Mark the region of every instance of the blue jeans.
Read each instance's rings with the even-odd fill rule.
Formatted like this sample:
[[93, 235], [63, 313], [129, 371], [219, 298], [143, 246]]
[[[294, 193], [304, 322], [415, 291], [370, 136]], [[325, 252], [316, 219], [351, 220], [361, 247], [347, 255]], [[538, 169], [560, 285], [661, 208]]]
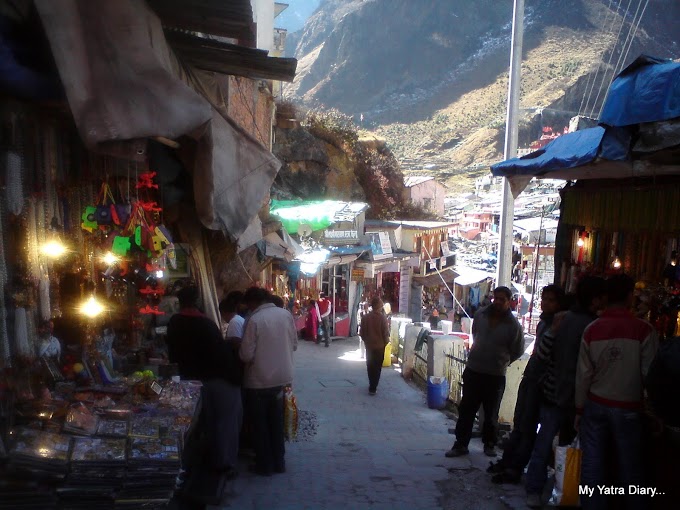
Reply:
[[[643, 442], [643, 424], [641, 412], [633, 410], [609, 407], [587, 400], [579, 431], [582, 451], [581, 484], [596, 488], [592, 497], [581, 496], [582, 509], [607, 509], [609, 500], [618, 496], [600, 495], [596, 485], [613, 485], [624, 488], [627, 493], [629, 485], [644, 485]], [[646, 508], [648, 496], [627, 495], [617, 497], [625, 504], [625, 508], [636, 509]], [[614, 460], [618, 468], [618, 479], [607, 472], [608, 459], [612, 457], [606, 454], [610, 443], [613, 447]]]
[[526, 480], [526, 490], [528, 494], [542, 494], [547, 478], [547, 468], [552, 452], [553, 440], [560, 430], [567, 413], [559, 407], [542, 404], [540, 408], [539, 415], [540, 428], [537, 434], [527, 471]]

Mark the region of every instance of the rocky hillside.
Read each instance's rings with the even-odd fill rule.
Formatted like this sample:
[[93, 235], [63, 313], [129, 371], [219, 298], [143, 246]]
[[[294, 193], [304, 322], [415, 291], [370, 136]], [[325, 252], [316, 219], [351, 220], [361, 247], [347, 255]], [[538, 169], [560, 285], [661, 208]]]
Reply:
[[[440, 179], [455, 188], [469, 186], [471, 177], [487, 172], [489, 164], [502, 159], [512, 11], [512, 0], [325, 0], [307, 22], [297, 43], [298, 73], [286, 96], [309, 106], [323, 104], [353, 116], [357, 124], [362, 113], [364, 125], [387, 139], [405, 172], [437, 171]], [[608, 0], [526, 0], [524, 51], [522, 71], [520, 148], [538, 138], [544, 125], [562, 129], [576, 113], [597, 115], [618, 59], [624, 60], [621, 49], [628, 33], [632, 40], [626, 63], [642, 53], [671, 58], [679, 58], [680, 4], [677, 0], [657, 0], [648, 3], [638, 29], [634, 30], [645, 1], [620, 2]]]

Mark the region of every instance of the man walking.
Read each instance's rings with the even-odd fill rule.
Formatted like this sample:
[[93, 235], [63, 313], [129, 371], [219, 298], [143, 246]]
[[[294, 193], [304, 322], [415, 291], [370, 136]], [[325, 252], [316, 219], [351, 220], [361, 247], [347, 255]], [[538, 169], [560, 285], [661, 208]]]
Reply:
[[293, 353], [297, 348], [297, 333], [292, 315], [286, 310], [271, 303], [269, 294], [265, 289], [254, 287], [247, 290], [244, 296], [244, 301], [251, 311], [246, 323], [240, 349], [240, 358], [245, 364], [244, 385], [246, 398], [246, 408], [253, 427], [253, 439], [256, 458], [255, 465], [250, 468], [255, 473], [264, 476], [285, 472], [284, 421], [284, 387], [291, 384], [293, 379]]
[[369, 395], [375, 395], [380, 378], [385, 349], [389, 341], [389, 330], [387, 318], [383, 312], [383, 308], [384, 304], [380, 298], [376, 297], [371, 300], [372, 311], [362, 317], [360, 328], [360, 335], [364, 343], [366, 350], [366, 361], [369, 384]]
[[[643, 401], [643, 383], [658, 346], [658, 337], [652, 325], [633, 316], [630, 310], [633, 303], [634, 281], [628, 276], [620, 273], [607, 280], [607, 307], [600, 317], [587, 327], [584, 333], [579, 352], [575, 391], [576, 413], [575, 428], [579, 430], [583, 454], [581, 474], [581, 484], [594, 488], [598, 485], [614, 485], [619, 487], [644, 486], [642, 405]], [[606, 495], [595, 489], [592, 496], [580, 498], [583, 509], [599, 509], [607, 507]], [[618, 479], [612, 477], [606, 472], [610, 457], [606, 452], [609, 441], [613, 443], [615, 463], [618, 467]], [[629, 508], [644, 508], [646, 496], [626, 495]]]
[[317, 303], [321, 319], [321, 325], [323, 330], [325, 345], [325, 347], [329, 347], [330, 339], [330, 317], [332, 309], [332, 305], [330, 300], [326, 298], [324, 293], [320, 291], [319, 295], [319, 299]]
[[484, 422], [482, 434], [485, 455], [496, 457], [496, 449], [499, 407], [505, 388], [505, 374], [508, 365], [522, 355], [524, 348], [524, 341], [522, 328], [510, 310], [511, 290], [503, 286], [495, 288], [493, 304], [481, 309], [475, 314], [472, 329], [473, 343], [469, 353], [466, 367], [463, 373], [463, 392], [455, 434], [456, 440], [452, 448], [445, 453], [446, 457], [454, 457], [469, 454], [468, 446], [471, 436], [475, 417], [480, 406], [484, 408]]

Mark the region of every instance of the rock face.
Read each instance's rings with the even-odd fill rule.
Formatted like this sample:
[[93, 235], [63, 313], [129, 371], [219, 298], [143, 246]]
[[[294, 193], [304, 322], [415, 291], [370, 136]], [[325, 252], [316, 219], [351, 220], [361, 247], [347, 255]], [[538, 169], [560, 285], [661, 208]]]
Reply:
[[[423, 165], [436, 165], [443, 181], [463, 172], [485, 168], [502, 158], [512, 13], [511, 0], [325, 0], [308, 20], [297, 43], [298, 75], [286, 93], [307, 105], [321, 104], [339, 109], [359, 122], [360, 113], [364, 116], [363, 127], [369, 127], [387, 139], [390, 148], [401, 162], [412, 161], [404, 170], [422, 170]], [[522, 70], [521, 105], [524, 116], [520, 133], [520, 148], [539, 138], [542, 127], [548, 126], [561, 130], [576, 113], [597, 116], [608, 85], [617, 70], [641, 53], [670, 58], [680, 58], [680, 1], [660, 0], [649, 2], [637, 30], [635, 29], [642, 7], [636, 11], [637, 1], [626, 11], [627, 2], [603, 0], [526, 0], [524, 48]], [[635, 34], [629, 49], [623, 47], [627, 33]]]
[[276, 180], [276, 186], [302, 199], [317, 199], [331, 197], [340, 200], [363, 201], [366, 197], [354, 173], [354, 163], [347, 152], [316, 137], [303, 127], [297, 127], [292, 129], [276, 129], [276, 142], [273, 148], [273, 152], [283, 164]]

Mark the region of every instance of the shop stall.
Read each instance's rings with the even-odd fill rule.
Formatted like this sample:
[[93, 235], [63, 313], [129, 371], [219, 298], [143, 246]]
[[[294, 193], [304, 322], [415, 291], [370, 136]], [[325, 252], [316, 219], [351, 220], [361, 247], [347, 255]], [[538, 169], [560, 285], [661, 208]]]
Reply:
[[12, 116], [3, 116], [2, 129], [12, 134], [9, 149], [5, 152], [8, 192], [0, 197], [0, 443], [0, 508], [68, 508], [149, 507], [165, 505], [173, 495], [184, 443], [200, 408], [200, 382], [178, 380], [175, 366], [168, 363], [164, 338], [167, 320], [178, 308], [171, 291], [189, 279], [201, 280], [200, 262], [189, 244], [182, 243], [165, 220], [165, 203], [151, 161], [125, 160], [86, 152], [68, 119], [19, 102], [6, 101], [1, 107]]

